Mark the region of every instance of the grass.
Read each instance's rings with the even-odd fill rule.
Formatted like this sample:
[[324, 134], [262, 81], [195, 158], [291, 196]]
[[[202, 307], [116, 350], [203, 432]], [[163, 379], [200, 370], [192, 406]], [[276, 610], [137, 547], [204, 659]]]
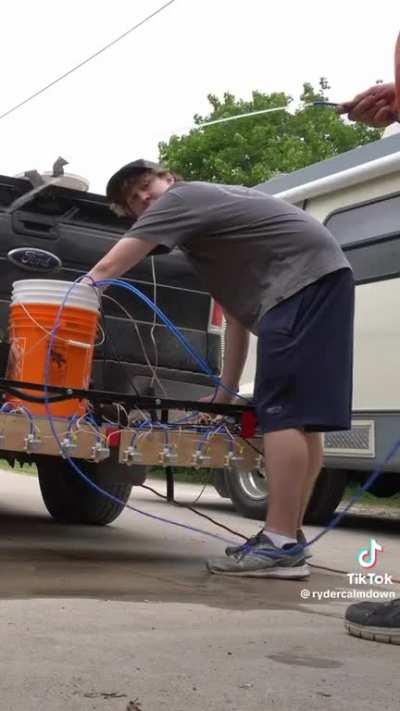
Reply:
[[[364, 493], [356, 505], [388, 507], [393, 508], [400, 508], [400, 492], [390, 497], [384, 497], [380, 498], [374, 496], [368, 492], [364, 492]], [[346, 503], [359, 491], [359, 486], [355, 484], [347, 486], [345, 492], [342, 502]]]
[[[212, 475], [207, 469], [201, 469], [197, 470], [188, 468], [174, 467], [174, 477], [176, 482], [203, 484], [207, 482], [212, 483]], [[6, 460], [0, 460], [0, 468], [8, 471], [12, 471], [19, 474], [37, 475], [37, 468], [35, 464], [25, 463], [21, 465], [16, 461], [14, 466], [10, 465]], [[165, 470], [160, 467], [152, 467], [150, 470], [150, 477], [158, 479], [165, 479]]]
[[[188, 468], [184, 468], [174, 467], [174, 477], [176, 482], [199, 484], [212, 483], [212, 475], [210, 471], [205, 469], [196, 470]], [[356, 504], [367, 507], [377, 506], [381, 507], [400, 508], [400, 493], [390, 497], [378, 498], [367, 492], [365, 492]], [[359, 488], [358, 484], [350, 484], [345, 490], [342, 503], [346, 503], [358, 492]], [[165, 479], [165, 471], [159, 467], [155, 467], [151, 469], [151, 477], [158, 479]]]
[[16, 461], [14, 466], [12, 466], [5, 460], [0, 460], [0, 469], [8, 470], [9, 471], [13, 471], [16, 473], [30, 475], [37, 475], [37, 468], [35, 464], [23, 463], [25, 464], [21, 465]]
[[[174, 478], [176, 482], [182, 483], [205, 484], [206, 482], [211, 484], [213, 477], [211, 471], [206, 469], [195, 469], [180, 467], [174, 467]], [[165, 479], [166, 477], [165, 470], [160, 467], [152, 467], [150, 470], [150, 477], [157, 479]]]
[[[204, 469], [195, 469], [179, 467], [174, 467], [174, 478], [177, 483], [189, 483], [202, 485], [207, 483], [212, 484], [213, 476], [210, 470]], [[367, 492], [365, 492], [356, 504], [367, 507], [383, 507], [396, 508], [400, 509], [400, 492], [391, 497], [378, 498]], [[35, 464], [24, 463], [22, 466], [16, 462], [14, 468], [5, 460], [0, 460], [0, 469], [12, 471], [16, 473], [33, 476], [37, 475], [37, 468]], [[355, 495], [359, 488], [358, 484], [352, 484], [346, 487], [342, 503], [346, 503]], [[151, 467], [150, 472], [151, 478], [165, 480], [165, 470], [161, 467]]]

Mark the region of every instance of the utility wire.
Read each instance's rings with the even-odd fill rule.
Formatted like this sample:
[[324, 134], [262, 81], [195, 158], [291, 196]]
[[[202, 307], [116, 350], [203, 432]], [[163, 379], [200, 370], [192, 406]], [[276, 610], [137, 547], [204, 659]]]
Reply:
[[[247, 540], [246, 536], [240, 533], [217, 521], [211, 517], [199, 511], [192, 506], [184, 503], [173, 500], [174, 501], [168, 502], [175, 506], [187, 509], [199, 516], [206, 519], [215, 525], [225, 530], [230, 533]], [[164, 500], [168, 501], [167, 497], [151, 487], [147, 485], [141, 484], [141, 488], [145, 489], [151, 492]]]
[[59, 76], [54, 80], [24, 100], [9, 109], [0, 115], [0, 120], [4, 118], [29, 102], [65, 78], [85, 65], [140, 27], [176, 1], [174, 0], [170, 0], [167, 2], [145, 18], [110, 42], [102, 48], [66, 72]]

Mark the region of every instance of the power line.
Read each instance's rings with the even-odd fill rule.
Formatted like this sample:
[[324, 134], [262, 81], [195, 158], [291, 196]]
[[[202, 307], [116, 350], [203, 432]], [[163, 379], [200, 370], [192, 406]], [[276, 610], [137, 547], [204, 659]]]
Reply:
[[175, 2], [175, 0], [170, 0], [132, 27], [116, 38], [99, 50], [66, 72], [59, 76], [54, 80], [24, 100], [9, 109], [0, 115], [0, 120], [4, 118], [29, 102], [65, 78], [70, 75], [120, 41], [154, 17], [160, 13], [169, 6]]

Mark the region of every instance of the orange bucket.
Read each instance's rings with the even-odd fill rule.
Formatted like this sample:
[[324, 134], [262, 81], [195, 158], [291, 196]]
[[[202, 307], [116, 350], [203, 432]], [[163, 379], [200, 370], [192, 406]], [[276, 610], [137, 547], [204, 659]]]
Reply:
[[[87, 389], [89, 385], [99, 314], [99, 305], [96, 292], [88, 285], [77, 284], [71, 289], [71, 283], [52, 280], [22, 280], [14, 283], [10, 313], [9, 331], [10, 349], [7, 377], [13, 380], [42, 384], [46, 383], [46, 370], [52, 330], [58, 322], [58, 327], [52, 342], [46, 384], [63, 387], [72, 387]], [[50, 411], [53, 416], [68, 417], [84, 415], [87, 401], [74, 399], [51, 404]], [[9, 395], [8, 400], [14, 406], [23, 406], [33, 414], [46, 415], [45, 404], [33, 403]], [[27, 391], [27, 393], [37, 396], [43, 395], [40, 391]], [[65, 305], [60, 316], [60, 308], [65, 299]]]
[[395, 50], [395, 76], [396, 98], [396, 108], [398, 115], [399, 120], [400, 118], [400, 33], [397, 39]]

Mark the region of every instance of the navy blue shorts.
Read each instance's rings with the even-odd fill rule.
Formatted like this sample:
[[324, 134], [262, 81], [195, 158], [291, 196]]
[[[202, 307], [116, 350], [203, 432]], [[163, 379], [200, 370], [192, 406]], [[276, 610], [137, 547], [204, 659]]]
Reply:
[[268, 432], [293, 428], [311, 432], [346, 430], [351, 428], [354, 309], [354, 281], [351, 269], [340, 269], [321, 278], [282, 302], [266, 313], [260, 323], [258, 338], [257, 363], [254, 397], [261, 432]]

